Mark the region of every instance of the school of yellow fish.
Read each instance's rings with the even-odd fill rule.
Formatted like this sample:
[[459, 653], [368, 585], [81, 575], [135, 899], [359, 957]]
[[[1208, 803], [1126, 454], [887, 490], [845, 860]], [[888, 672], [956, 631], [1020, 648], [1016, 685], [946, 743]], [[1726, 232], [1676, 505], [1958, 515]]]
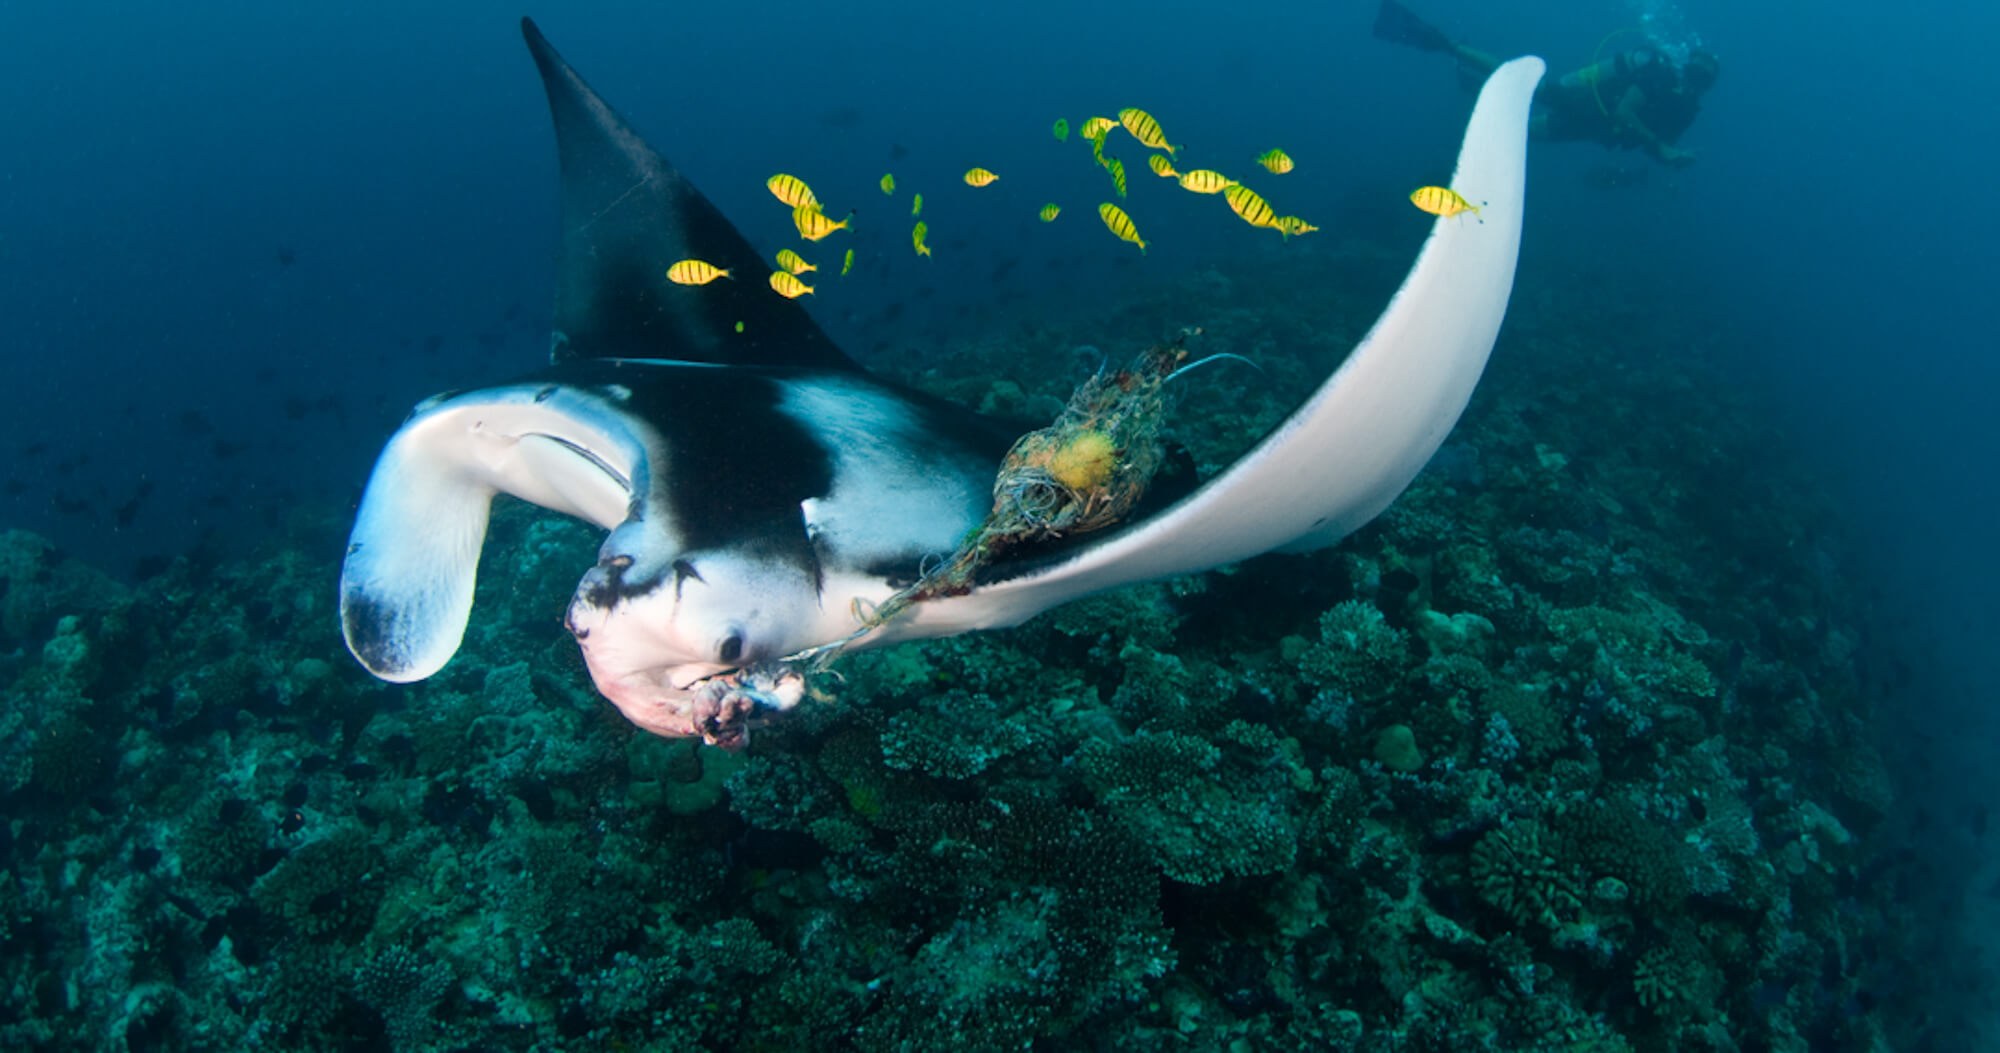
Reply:
[[[1090, 116], [1077, 125], [1078, 136], [1089, 143], [1094, 161], [1108, 173], [1117, 198], [1126, 199], [1129, 189], [1123, 160], [1106, 152], [1111, 131], [1121, 128], [1140, 146], [1148, 150], [1147, 166], [1154, 174], [1198, 195], [1221, 195], [1233, 213], [1253, 228], [1277, 230], [1285, 239], [1321, 229], [1298, 216], [1281, 215], [1257, 192], [1218, 169], [1175, 169], [1181, 146], [1170, 143], [1160, 122], [1144, 109], [1118, 109], [1116, 117]], [[839, 231], [850, 230], [854, 212], [837, 221], [828, 216], [816, 194], [800, 177], [778, 172], [765, 182], [770, 193], [789, 210], [800, 239], [815, 243]], [[798, 276], [820, 269], [795, 250], [788, 247], [775, 253], [776, 266], [767, 282], [777, 294], [792, 299], [816, 292]], [[1410, 194], [1410, 202], [1423, 212], [1447, 219], [1470, 213], [1476, 218], [1481, 208], [1446, 186], [1424, 186]], [[671, 264], [665, 275], [671, 283], [697, 287], [733, 277], [731, 271], [692, 257]], [[1112, 235], [1145, 253], [1148, 246], [1131, 216], [1120, 206], [1106, 201], [1098, 206], [1099, 217]], [[1285, 150], [1272, 148], [1252, 159], [1274, 177], [1293, 172], [1297, 164]], [[965, 171], [963, 181], [975, 190], [990, 187], [1001, 179], [993, 170], [976, 166]], [[912, 250], [921, 258], [933, 255], [927, 243], [928, 223], [918, 217], [911, 231]], [[1071, 124], [1065, 117], [1053, 122], [1052, 135], [1060, 144], [1071, 139]], [[1048, 202], [1037, 211], [1042, 223], [1053, 223], [1063, 210], [1057, 202]], [[893, 172], [880, 177], [880, 192], [893, 198], [898, 187]], [[855, 265], [855, 249], [847, 248], [838, 275], [847, 276]], [[913, 193], [910, 216], [921, 217], [924, 202], [922, 193]]]

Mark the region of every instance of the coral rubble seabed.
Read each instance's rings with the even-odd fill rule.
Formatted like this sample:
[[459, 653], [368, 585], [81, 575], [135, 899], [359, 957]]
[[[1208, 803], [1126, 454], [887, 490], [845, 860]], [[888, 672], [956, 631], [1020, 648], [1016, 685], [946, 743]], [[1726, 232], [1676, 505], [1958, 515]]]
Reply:
[[[1337, 548], [1099, 596], [1008, 631], [898, 647], [843, 659], [844, 681], [740, 755], [638, 734], [597, 697], [555, 616], [595, 545], [588, 529], [503, 508], [467, 647], [439, 677], [408, 688], [373, 683], [341, 653], [333, 607], [336, 546], [118, 586], [19, 531], [0, 537], [0, 796], [0, 1047], [11, 1049], [1014, 1049], [1023, 1048], [1625, 1051], [1885, 1048], [1897, 1023], [1862, 1010], [1856, 952], [1906, 929], [1873, 846], [1890, 800], [1857, 661], [1857, 616], [1817, 500], [1694, 345], [1660, 352], [1524, 283], [1489, 377], [1451, 443], [1383, 519]], [[1350, 346], [1374, 301], [1353, 299], [1349, 328], [1309, 329], [1273, 305], [1343, 285], [1313, 268], [1390, 269], [1350, 246], [1347, 255], [1199, 276], [1065, 329], [1041, 322], [893, 370], [971, 404], [1056, 405], [1077, 379], [1075, 346], [1137, 347], [1184, 324], [1207, 328], [1207, 348], [1256, 358], [1263, 374], [1217, 368], [1188, 378], [1173, 432], [1209, 470], [1239, 449]]]

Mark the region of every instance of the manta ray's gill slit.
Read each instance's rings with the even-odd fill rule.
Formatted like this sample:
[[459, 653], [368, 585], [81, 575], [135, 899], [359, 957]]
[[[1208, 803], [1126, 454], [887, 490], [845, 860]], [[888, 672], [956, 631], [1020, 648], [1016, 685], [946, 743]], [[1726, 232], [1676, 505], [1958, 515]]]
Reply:
[[545, 439], [563, 447], [596, 467], [615, 482], [625, 492], [630, 493], [632, 488], [630, 479], [594, 452], [561, 436], [544, 432], [535, 432], [536, 436]]

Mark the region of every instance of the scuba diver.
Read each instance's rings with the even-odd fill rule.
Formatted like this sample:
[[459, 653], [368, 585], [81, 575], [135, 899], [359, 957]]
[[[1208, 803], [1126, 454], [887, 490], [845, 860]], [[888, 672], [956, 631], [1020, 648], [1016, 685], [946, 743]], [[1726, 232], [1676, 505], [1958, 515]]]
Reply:
[[[1640, 148], [1662, 163], [1679, 167], [1693, 163], [1695, 153], [1674, 145], [1698, 115], [1700, 97], [1711, 88], [1719, 72], [1719, 61], [1713, 53], [1697, 46], [1678, 65], [1654, 47], [1641, 46], [1592, 63], [1553, 82], [1545, 82], [1536, 97], [1530, 135], [1550, 141], [1592, 140], [1616, 149]], [[1424, 50], [1451, 53], [1458, 61], [1461, 73], [1482, 79], [1500, 65], [1496, 57], [1453, 41], [1396, 0], [1382, 0], [1373, 30], [1377, 37]]]

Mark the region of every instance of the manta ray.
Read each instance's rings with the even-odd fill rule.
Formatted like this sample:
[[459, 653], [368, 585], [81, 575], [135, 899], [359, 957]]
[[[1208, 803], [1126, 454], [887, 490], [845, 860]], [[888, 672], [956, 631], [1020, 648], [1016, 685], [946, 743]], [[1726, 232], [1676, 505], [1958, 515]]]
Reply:
[[551, 362], [514, 383], [438, 395], [418, 405], [380, 453], [358, 509], [339, 583], [342, 630], [350, 652], [377, 678], [408, 683], [436, 674], [462, 645], [492, 501], [501, 492], [607, 531], [565, 614], [597, 689], [642, 730], [740, 747], [749, 727], [787, 712], [805, 697], [796, 656], [837, 643], [853, 649], [1015, 625], [1059, 604], [1123, 585], [1203, 570], [1273, 551], [1304, 551], [1333, 544], [1383, 511], [1407, 486], [1454, 426], [1484, 370], [1510, 296], [1521, 230], [1529, 101], [1545, 67], [1532, 56], [1499, 67], [1478, 95], [1450, 186], [1482, 209], [1478, 215], [1437, 219], [1404, 283], [1363, 340], [1304, 403], [1227, 468], [1127, 520], [1055, 551], [985, 567], [972, 587], [920, 602], [878, 624], [862, 617], [955, 548], [988, 512], [997, 466], [1020, 430], [875, 376], [840, 351], [803, 308], [751, 279], [682, 287], [663, 278], [675, 261], [696, 258], [748, 277], [764, 273], [763, 256], [689, 180], [643, 140], [524, 18], [522, 29], [546, 90], [560, 153], [561, 229]]

